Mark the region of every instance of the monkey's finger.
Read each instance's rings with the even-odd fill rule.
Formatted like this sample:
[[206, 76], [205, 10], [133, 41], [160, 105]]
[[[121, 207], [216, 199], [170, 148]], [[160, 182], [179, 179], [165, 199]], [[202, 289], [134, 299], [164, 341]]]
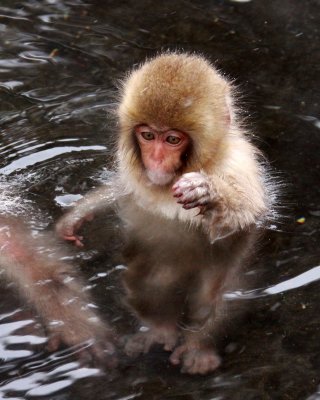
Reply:
[[183, 193], [187, 190], [190, 190], [196, 188], [198, 185], [194, 182], [187, 180], [179, 180], [172, 188], [172, 189], [175, 194]]
[[178, 189], [175, 191], [174, 192], [173, 196], [176, 197], [183, 195], [184, 196], [191, 195], [193, 193], [198, 193], [198, 191], [201, 192], [203, 191], [201, 187], [195, 187], [191, 186], [180, 190]]
[[190, 189], [182, 194], [183, 195], [179, 196], [179, 201], [177, 202], [182, 202], [186, 203], [187, 202], [200, 201], [208, 201], [210, 197], [208, 189], [205, 187], [198, 187], [194, 189]]
[[[198, 207], [204, 207], [208, 205], [209, 203], [210, 202], [206, 199], [201, 199], [191, 202], [185, 202], [187, 203], [181, 202], [182, 205], [183, 203], [183, 208], [187, 210]], [[179, 201], [178, 203], [180, 203]]]
[[202, 375], [206, 374], [211, 371], [213, 371], [219, 367], [221, 363], [221, 359], [220, 358], [215, 352], [209, 350], [207, 351], [203, 351], [198, 355], [200, 356], [196, 357], [194, 362], [192, 366], [189, 370], [189, 373], [196, 374], [202, 374]]
[[83, 237], [81, 236], [76, 235], [72, 235], [68, 236], [69, 235], [64, 235], [63, 238], [64, 240], [74, 242], [74, 244], [78, 247], [84, 247], [84, 244], [82, 243]]
[[186, 351], [183, 358], [183, 363], [182, 372], [186, 372], [192, 368], [194, 364], [195, 363], [197, 350], [195, 349], [187, 351]]
[[186, 346], [184, 345], [180, 345], [182, 346], [177, 347], [173, 352], [170, 357], [169, 360], [173, 365], [177, 365], [180, 364], [183, 353], [186, 351]]
[[186, 203], [181, 203], [183, 202], [179, 203], [184, 205], [182, 207], [186, 210], [187, 210], [198, 207], [199, 205], [199, 203], [198, 202]]
[[173, 197], [178, 198], [182, 196], [183, 192], [181, 191], [182, 192], [177, 192], [173, 194]]
[[83, 237], [81, 236], [77, 236], [75, 241], [75, 245], [78, 247], [84, 247], [83, 241], [82, 243]]
[[199, 199], [203, 197], [209, 197], [209, 188], [207, 184], [203, 184], [205, 185], [195, 186], [191, 186], [180, 190], [178, 189], [173, 193], [173, 197], [186, 200], [193, 199], [191, 200]]
[[203, 359], [199, 356], [195, 355], [188, 360], [187, 359], [182, 371], [183, 373], [194, 374], [202, 374], [206, 373], [207, 369], [207, 365], [206, 360]]
[[201, 356], [201, 352], [198, 350], [194, 349], [186, 354], [183, 360], [183, 365], [181, 369], [182, 374], [183, 373], [194, 374], [202, 374], [202, 372], [206, 367], [205, 363], [206, 364], [205, 360]]

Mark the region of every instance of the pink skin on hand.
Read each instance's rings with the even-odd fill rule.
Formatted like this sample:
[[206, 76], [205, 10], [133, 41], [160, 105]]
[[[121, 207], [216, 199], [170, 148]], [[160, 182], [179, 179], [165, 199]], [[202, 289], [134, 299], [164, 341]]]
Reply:
[[92, 221], [94, 217], [94, 214], [90, 213], [83, 218], [79, 220], [74, 224], [69, 226], [63, 226], [62, 224], [62, 228], [58, 229], [58, 231], [60, 235], [64, 240], [74, 242], [74, 244], [78, 247], [84, 247], [84, 245], [82, 241], [83, 240], [83, 236], [77, 235], [76, 233], [81, 227], [84, 221]]
[[208, 180], [206, 176], [201, 173], [196, 172], [192, 172], [183, 175], [172, 187], [173, 195], [177, 200], [177, 204], [182, 204], [182, 207], [187, 210], [198, 207], [200, 208], [200, 214], [202, 214], [210, 201], [210, 190]]

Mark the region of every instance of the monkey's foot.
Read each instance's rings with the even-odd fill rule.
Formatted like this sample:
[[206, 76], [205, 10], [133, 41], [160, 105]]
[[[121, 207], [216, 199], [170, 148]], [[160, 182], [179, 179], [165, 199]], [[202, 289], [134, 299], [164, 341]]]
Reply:
[[211, 348], [204, 348], [192, 346], [188, 346], [187, 344], [183, 344], [177, 347], [171, 355], [170, 358], [170, 362], [175, 365], [182, 364], [181, 372], [191, 374], [200, 374], [204, 375], [215, 370], [220, 366], [221, 362], [220, 358], [215, 351]]
[[146, 332], [141, 332], [133, 335], [129, 338], [125, 344], [124, 350], [127, 355], [131, 357], [135, 357], [142, 353], [147, 353], [154, 344], [159, 344], [163, 345], [164, 350], [168, 351], [172, 351], [178, 339], [178, 334], [174, 328], [162, 327], [158, 327], [156, 328], [152, 328]]

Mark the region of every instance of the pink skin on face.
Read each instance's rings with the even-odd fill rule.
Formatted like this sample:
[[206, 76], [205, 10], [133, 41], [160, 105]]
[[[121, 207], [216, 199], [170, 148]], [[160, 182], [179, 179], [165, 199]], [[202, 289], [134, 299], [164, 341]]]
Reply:
[[154, 184], [163, 186], [171, 183], [175, 176], [176, 171], [182, 166], [181, 156], [185, 151], [190, 141], [188, 135], [180, 131], [171, 129], [160, 130], [146, 125], [139, 125], [134, 131], [140, 147], [142, 160], [149, 180]]

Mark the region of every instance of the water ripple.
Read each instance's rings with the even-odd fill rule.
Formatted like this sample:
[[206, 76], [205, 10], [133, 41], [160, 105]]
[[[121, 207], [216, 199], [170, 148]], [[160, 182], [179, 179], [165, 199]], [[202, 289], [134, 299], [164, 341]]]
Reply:
[[74, 152], [79, 152], [91, 150], [92, 151], [105, 151], [107, 147], [99, 145], [94, 146], [80, 146], [78, 147], [74, 146], [56, 147], [40, 151], [20, 158], [16, 160], [4, 167], [0, 169], [0, 174], [8, 175], [15, 171], [23, 169], [34, 165], [40, 162], [48, 160], [63, 154]]
[[281, 293], [293, 290], [310, 284], [313, 282], [320, 280], [320, 266], [316, 266], [307, 271], [287, 280], [271, 286], [267, 288], [261, 288], [249, 291], [238, 291], [227, 293], [224, 298], [231, 300], [238, 299], [249, 299], [267, 296]]

